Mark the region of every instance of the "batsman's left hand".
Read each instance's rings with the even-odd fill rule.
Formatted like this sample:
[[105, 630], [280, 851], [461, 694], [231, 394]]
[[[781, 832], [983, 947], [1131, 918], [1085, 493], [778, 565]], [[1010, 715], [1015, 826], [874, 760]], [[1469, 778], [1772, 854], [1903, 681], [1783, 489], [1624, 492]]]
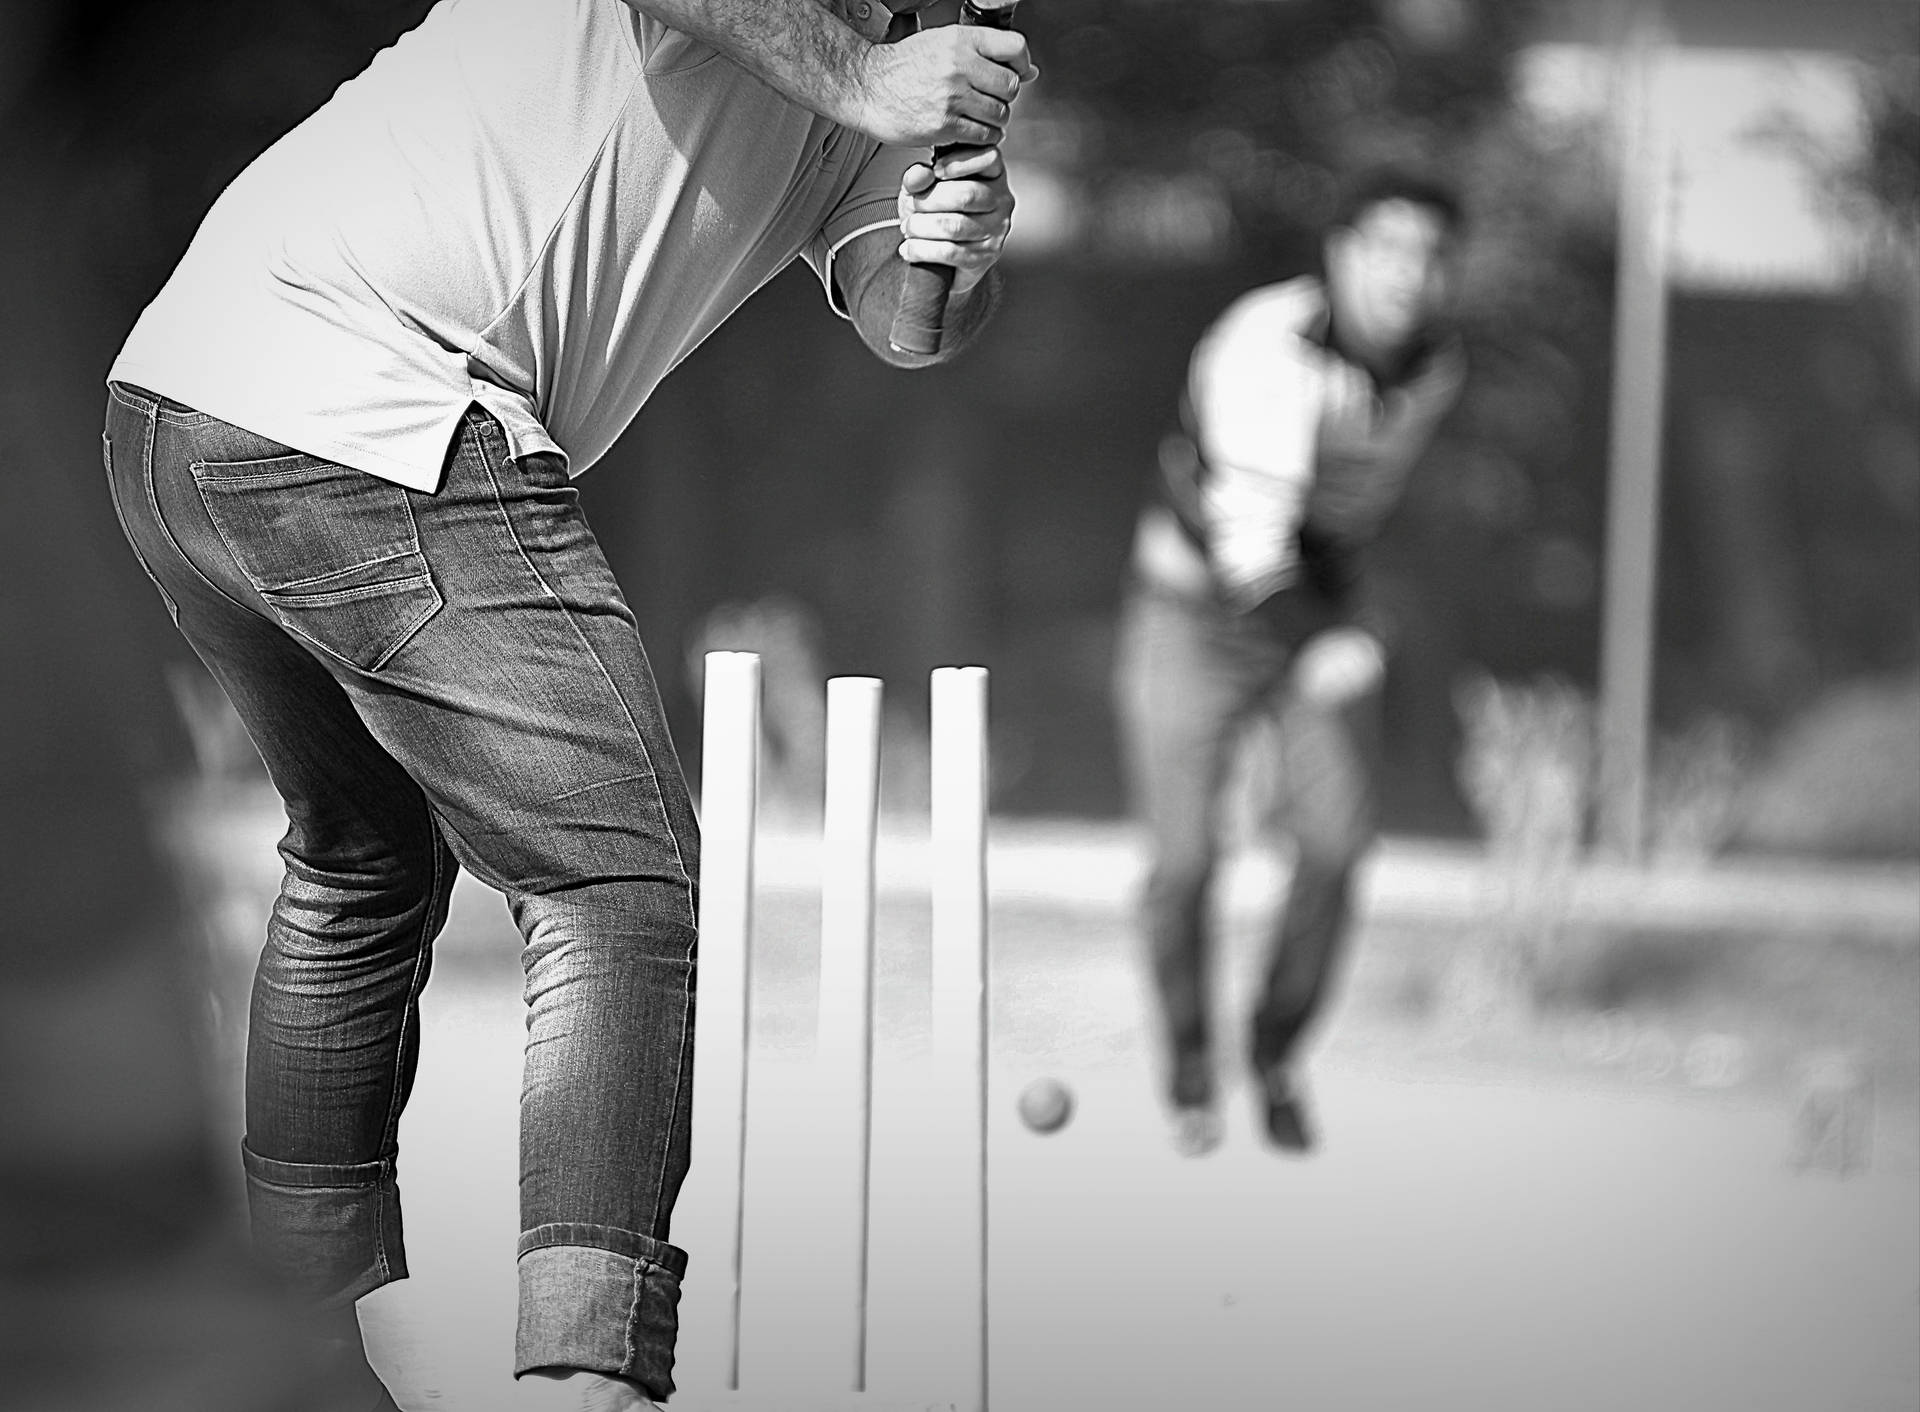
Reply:
[[932, 164], [915, 162], [903, 175], [897, 206], [902, 236], [899, 257], [911, 263], [949, 265], [956, 270], [952, 291], [956, 297], [975, 285], [999, 259], [1010, 229], [1015, 202], [998, 147], [959, 148], [939, 155]]

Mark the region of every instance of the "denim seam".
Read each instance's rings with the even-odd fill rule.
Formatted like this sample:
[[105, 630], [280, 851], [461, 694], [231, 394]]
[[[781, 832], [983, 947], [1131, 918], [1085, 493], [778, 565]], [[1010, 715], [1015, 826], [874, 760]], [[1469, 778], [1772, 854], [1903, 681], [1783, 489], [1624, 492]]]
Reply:
[[488, 450], [490, 439], [483, 436], [476, 439], [480, 461], [493, 490], [496, 511], [526, 566], [545, 592], [563, 612], [584, 649], [595, 662], [628, 721], [652, 781], [661, 818], [673, 845], [674, 855], [687, 889], [691, 932], [683, 990], [682, 1037], [676, 1062], [675, 1080], [666, 1131], [662, 1134], [661, 1161], [656, 1177], [653, 1216], [657, 1223], [664, 1200], [681, 1094], [685, 1085], [693, 1005], [693, 954], [697, 947], [698, 923], [692, 905], [694, 882], [688, 871], [676, 831], [658, 782], [658, 773], [644, 736], [591, 640], [587, 638], [558, 594], [552, 589], [529, 554], [505, 506], [493, 454]]
[[[253, 1149], [244, 1136], [239, 1143], [242, 1164], [249, 1177], [277, 1187], [355, 1190], [371, 1186], [390, 1175], [388, 1157], [384, 1154], [369, 1162], [353, 1163], [300, 1163], [266, 1157]], [[329, 1174], [321, 1178], [296, 1179], [291, 1173], [296, 1170], [303, 1173], [318, 1172]]]
[[[146, 427], [146, 442], [142, 459], [142, 476], [143, 486], [156, 526], [176, 555], [192, 574], [211, 590], [244, 612], [257, 613], [259, 609], [236, 598], [223, 587], [211, 580], [185, 552], [163, 517], [159, 508], [153, 470], [154, 449], [157, 437], [157, 426], [163, 409], [156, 402], [145, 409]], [[220, 537], [230, 557], [234, 558], [231, 546], [222, 533]], [[219, 525], [214, 523], [215, 531], [219, 534]]]
[[[685, 1276], [686, 1252], [668, 1242], [627, 1228], [596, 1223], [560, 1221], [544, 1223], [521, 1233], [516, 1244], [516, 1260], [539, 1251], [573, 1248], [595, 1250], [624, 1259], [633, 1260], [659, 1270], [677, 1280]], [[612, 1240], [615, 1235], [626, 1240]]]
[[157, 397], [145, 397], [127, 390], [120, 383], [108, 383], [109, 397], [144, 417], [151, 415], [175, 425], [184, 426], [199, 425], [217, 420], [212, 414], [192, 409], [181, 411], [173, 411], [164, 406]]
[[375, 1185], [374, 1242], [374, 1256], [378, 1273], [383, 1282], [390, 1281], [392, 1276], [386, 1237], [386, 1223], [389, 1183], [383, 1181]]
[[154, 572], [146, 557], [135, 541], [120, 502], [115, 473], [115, 461], [110, 434], [103, 433], [103, 457], [110, 502], [113, 506], [117, 522], [141, 569], [158, 593], [177, 626], [179, 615], [179, 608], [174, 598]]
[[445, 873], [444, 847], [430, 805], [425, 805], [427, 828], [431, 836], [432, 871], [428, 904], [423, 911], [418, 930], [422, 941], [416, 950], [414, 966], [402, 1015], [402, 1031], [395, 1049], [392, 1095], [382, 1137], [382, 1152], [391, 1152], [397, 1144], [397, 1132], [403, 1106], [401, 1072], [409, 1028], [418, 1029], [418, 1005], [431, 955], [431, 938], [437, 930], [436, 922], [443, 906], [441, 881]]
[[144, 418], [157, 410], [157, 404], [150, 399], [131, 394], [120, 383], [109, 383], [108, 388], [110, 398], [138, 414]]
[[[432, 853], [433, 862], [428, 905], [423, 912], [419, 929], [422, 941], [416, 952], [414, 967], [401, 1020], [402, 1031], [395, 1049], [389, 1112], [381, 1136], [383, 1178], [394, 1176], [398, 1126], [404, 1106], [401, 1075], [407, 1044], [407, 1029], [418, 1029], [418, 999], [424, 988], [424, 978], [431, 954], [431, 938], [437, 929], [435, 919], [442, 907], [441, 879], [445, 873], [443, 848], [431, 809], [427, 804], [427, 827], [434, 835]], [[389, 1204], [397, 1190], [389, 1179], [376, 1183], [375, 1252], [382, 1280], [392, 1280], [392, 1265], [387, 1244], [387, 1217]]]
[[637, 1337], [637, 1328], [643, 1298], [646, 1263], [635, 1261], [630, 1264], [630, 1301], [624, 1329], [626, 1344], [625, 1356], [621, 1370], [622, 1374], [630, 1374], [639, 1366], [639, 1347]]
[[[540, 584], [544, 593], [560, 607], [580, 644], [594, 661], [615, 700], [626, 718], [647, 768], [647, 778], [653, 783], [663, 823], [666, 827], [682, 877], [691, 887], [692, 879], [686, 867], [679, 841], [658, 782], [658, 773], [645, 738], [607, 668], [590, 639], [581, 631], [572, 613], [544, 577], [526, 549], [506, 509], [499, 484], [498, 470], [482, 441], [481, 457], [493, 489], [496, 508], [522, 560]], [[697, 920], [690, 906], [688, 921], [693, 924]]]

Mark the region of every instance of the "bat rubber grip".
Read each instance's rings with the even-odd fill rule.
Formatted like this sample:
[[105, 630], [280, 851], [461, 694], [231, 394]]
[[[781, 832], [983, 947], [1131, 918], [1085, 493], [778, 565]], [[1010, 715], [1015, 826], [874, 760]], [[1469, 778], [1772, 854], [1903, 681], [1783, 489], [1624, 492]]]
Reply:
[[941, 348], [945, 309], [955, 273], [953, 266], [930, 264], [910, 264], [905, 272], [889, 337], [892, 346], [902, 351], [924, 355], [937, 354]]

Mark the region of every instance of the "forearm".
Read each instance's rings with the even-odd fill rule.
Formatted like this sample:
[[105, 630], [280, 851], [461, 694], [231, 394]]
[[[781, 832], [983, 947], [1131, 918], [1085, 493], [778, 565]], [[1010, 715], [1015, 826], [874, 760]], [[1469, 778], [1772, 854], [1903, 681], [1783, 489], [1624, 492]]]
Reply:
[[629, 7], [714, 47], [787, 98], [834, 122], [855, 126], [861, 67], [871, 44], [817, 0], [623, 0]]

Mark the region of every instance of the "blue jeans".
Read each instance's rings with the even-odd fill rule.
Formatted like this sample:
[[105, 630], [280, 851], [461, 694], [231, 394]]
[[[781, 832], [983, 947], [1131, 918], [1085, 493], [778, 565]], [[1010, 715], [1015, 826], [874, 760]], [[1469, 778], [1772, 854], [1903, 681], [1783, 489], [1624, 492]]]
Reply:
[[1142, 915], [1151, 971], [1172, 1064], [1173, 1102], [1198, 1102], [1212, 1094], [1207, 1066], [1214, 1042], [1210, 1003], [1214, 946], [1208, 924], [1210, 893], [1220, 855], [1220, 813], [1236, 740], [1260, 712], [1278, 712], [1282, 749], [1282, 819], [1296, 849], [1288, 896], [1268, 935], [1262, 982], [1250, 1024], [1249, 1059], [1259, 1071], [1286, 1064], [1328, 993], [1348, 928], [1354, 870], [1375, 839], [1380, 697], [1377, 690], [1339, 707], [1313, 705], [1286, 691], [1287, 677], [1299, 640], [1266, 617], [1236, 614], [1204, 598], [1135, 584], [1123, 600], [1116, 655], [1116, 703], [1131, 806], [1147, 830], [1150, 855]]
[[406, 1273], [395, 1171], [397, 1127], [417, 1068], [420, 997], [458, 866], [505, 894], [522, 935], [528, 1024], [520, 1130], [519, 1322], [514, 1367], [588, 1369], [630, 1378], [656, 1398], [668, 1396], [684, 1252], [668, 1243], [670, 1215], [689, 1162], [698, 827], [636, 627], [557, 457], [509, 458], [500, 427], [476, 406], [468, 411], [437, 494], [421, 494], [288, 448], [133, 387], [110, 388], [105, 443], [109, 479], [125, 532], [179, 628], [233, 701], [286, 805], [285, 873], [252, 987], [243, 1160], [256, 1243], [302, 1297], [341, 1306]]

